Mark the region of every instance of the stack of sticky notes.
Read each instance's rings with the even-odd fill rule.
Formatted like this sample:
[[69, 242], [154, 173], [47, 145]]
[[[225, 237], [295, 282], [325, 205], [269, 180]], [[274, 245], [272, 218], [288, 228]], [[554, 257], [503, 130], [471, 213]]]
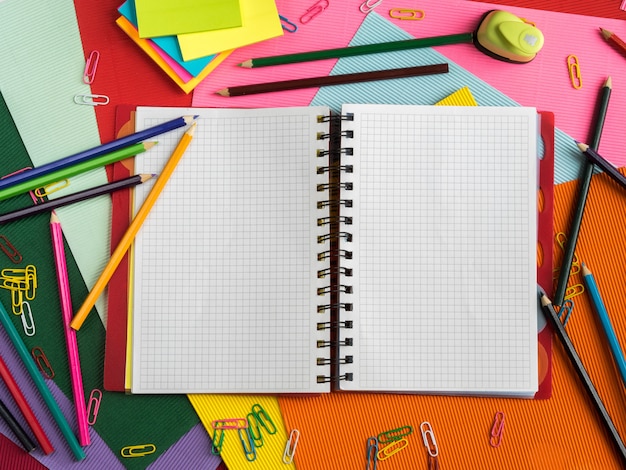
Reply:
[[236, 48], [251, 44], [282, 35], [283, 31], [277, 10], [275, 0], [127, 0], [118, 10], [121, 15], [115, 22], [186, 94], [190, 92]]

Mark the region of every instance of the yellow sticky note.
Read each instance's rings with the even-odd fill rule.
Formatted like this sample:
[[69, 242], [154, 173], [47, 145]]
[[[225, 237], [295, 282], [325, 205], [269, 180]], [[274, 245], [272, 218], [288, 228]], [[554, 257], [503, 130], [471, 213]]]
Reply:
[[282, 35], [283, 31], [276, 7], [275, 0], [241, 0], [240, 4], [242, 19], [242, 26], [226, 29], [178, 35], [179, 44], [183, 58], [186, 61], [251, 44]]
[[242, 25], [242, 21], [239, 0], [135, 0], [136, 15], [138, 23], [139, 37], [146, 38], [173, 35], [237, 27]]
[[246, 436], [245, 430], [239, 433], [237, 429], [228, 429], [223, 431], [223, 438], [220, 455], [228, 468], [236, 469], [241, 468], [248, 468], [274, 470], [278, 468], [286, 470], [297, 470], [293, 463], [285, 464], [282, 460], [289, 434], [285, 429], [277, 398], [270, 396], [231, 395], [197, 394], [189, 394], [188, 398], [208, 433], [213, 439], [214, 433], [213, 422], [217, 420], [227, 420], [234, 423], [236, 418], [246, 419], [253, 409], [258, 410], [263, 409], [261, 421], [270, 420], [276, 431], [271, 435], [268, 429], [273, 427], [267, 422], [267, 429], [263, 424], [258, 425], [254, 418], [250, 418], [253, 424], [251, 431], [253, 436], [262, 435], [262, 445], [256, 447], [254, 460], [250, 461], [246, 457], [240, 435]]
[[458, 90], [447, 97], [436, 103], [437, 106], [479, 106], [467, 86]]
[[185, 93], [189, 93], [227, 57], [232, 53], [232, 50], [221, 52], [212, 60], [206, 66], [199, 74], [185, 83], [172, 68], [167, 63], [150, 45], [146, 39], [140, 38], [134, 26], [125, 17], [121, 16], [116, 21], [116, 23], [145, 53], [149, 55], [152, 59]]

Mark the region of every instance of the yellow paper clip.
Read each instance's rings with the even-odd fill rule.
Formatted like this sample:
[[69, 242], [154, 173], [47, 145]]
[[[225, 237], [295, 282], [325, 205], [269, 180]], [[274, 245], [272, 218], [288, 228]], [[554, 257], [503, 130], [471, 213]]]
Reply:
[[323, 12], [330, 5], [328, 0], [320, 0], [314, 4], [306, 10], [306, 11], [300, 18], [300, 23], [305, 24], [312, 20], [315, 17]]
[[300, 435], [299, 429], [292, 429], [287, 441], [285, 447], [282, 459], [284, 464], [291, 464], [293, 461]]
[[19, 252], [4, 235], [0, 235], [0, 248], [11, 261], [17, 264], [22, 261], [22, 256]]
[[572, 86], [576, 89], [582, 88], [583, 84], [581, 73], [579, 60], [576, 55], [571, 54], [567, 56], [567, 62], [569, 74]]
[[389, 10], [389, 15], [391, 18], [403, 20], [421, 20], [425, 18], [425, 13], [423, 10], [411, 9], [394, 8]]
[[582, 294], [585, 290], [584, 286], [581, 284], [575, 284], [566, 289], [565, 295], [564, 299], [568, 300], [572, 298]]
[[493, 447], [499, 447], [502, 442], [504, 426], [505, 422], [505, 414], [499, 410], [495, 415], [492, 427], [490, 433], [490, 445]]
[[37, 346], [32, 348], [31, 353], [38, 367], [46, 379], [51, 379], [55, 377], [55, 373], [47, 357], [41, 347]]
[[420, 429], [422, 433], [423, 443], [427, 449], [429, 457], [437, 457], [439, 452], [438, 446], [436, 442], [435, 436], [430, 423], [426, 421], [420, 424]]
[[79, 94], [74, 96], [74, 101], [76, 104], [85, 105], [96, 106], [105, 105], [109, 103], [109, 97], [105, 95], [89, 94]]
[[156, 446], [153, 444], [145, 444], [143, 445], [135, 445], [123, 447], [120, 452], [121, 456], [127, 458], [142, 457], [154, 453], [156, 450]]
[[93, 389], [90, 394], [89, 399], [87, 405], [87, 421], [89, 425], [95, 425], [99, 411], [101, 401], [103, 395], [101, 390], [97, 389]]
[[375, 8], [382, 3], [382, 0], [365, 0], [360, 6], [359, 8], [362, 13], [366, 14], [370, 12]]
[[64, 180], [49, 184], [35, 190], [34, 192], [37, 197], [42, 198], [62, 189], [70, 185], [69, 179], [64, 179]]
[[96, 50], [91, 52], [86, 61], [83, 77], [83, 82], [86, 84], [91, 84], [94, 80], [99, 60], [101, 54]]
[[24, 332], [28, 336], [34, 336], [35, 332], [35, 325], [30, 304], [25, 301], [22, 304], [22, 310], [23, 312], [21, 316]]
[[402, 438], [392, 442], [379, 450], [377, 456], [377, 460], [384, 460], [404, 449], [409, 446], [409, 442], [406, 438]]

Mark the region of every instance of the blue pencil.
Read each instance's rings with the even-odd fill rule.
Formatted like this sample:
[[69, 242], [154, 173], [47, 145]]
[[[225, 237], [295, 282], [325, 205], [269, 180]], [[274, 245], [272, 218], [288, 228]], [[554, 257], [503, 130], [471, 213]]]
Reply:
[[183, 116], [135, 133], [98, 146], [22, 172], [10, 175], [4, 178], [0, 179], [0, 189], [4, 189], [25, 181], [65, 168], [84, 162], [143, 141], [150, 138], [187, 125], [195, 120], [198, 116]]
[[608, 340], [612, 355], [625, 385], [626, 385], [626, 361], [609, 317], [593, 275], [583, 262], [581, 269], [583, 278], [586, 285], [595, 310], [599, 317]]
[[71, 428], [68, 422], [65, 418], [58, 404], [55, 400], [42, 375], [38, 369], [25, 344], [19, 334], [3, 304], [0, 301], [0, 321], [14, 346], [49, 410], [67, 442], [72, 452], [77, 460], [83, 460], [86, 456]]

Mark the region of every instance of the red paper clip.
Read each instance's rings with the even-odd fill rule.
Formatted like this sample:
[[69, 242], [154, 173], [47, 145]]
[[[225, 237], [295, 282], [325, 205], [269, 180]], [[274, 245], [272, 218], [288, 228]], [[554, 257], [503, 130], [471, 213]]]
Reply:
[[0, 235], [0, 248], [9, 258], [13, 263], [17, 264], [21, 262], [23, 258], [19, 251], [18, 251], [4, 235]]
[[45, 378], [50, 379], [54, 378], [55, 373], [47, 357], [41, 347], [37, 346], [32, 348], [31, 353], [37, 365]]

